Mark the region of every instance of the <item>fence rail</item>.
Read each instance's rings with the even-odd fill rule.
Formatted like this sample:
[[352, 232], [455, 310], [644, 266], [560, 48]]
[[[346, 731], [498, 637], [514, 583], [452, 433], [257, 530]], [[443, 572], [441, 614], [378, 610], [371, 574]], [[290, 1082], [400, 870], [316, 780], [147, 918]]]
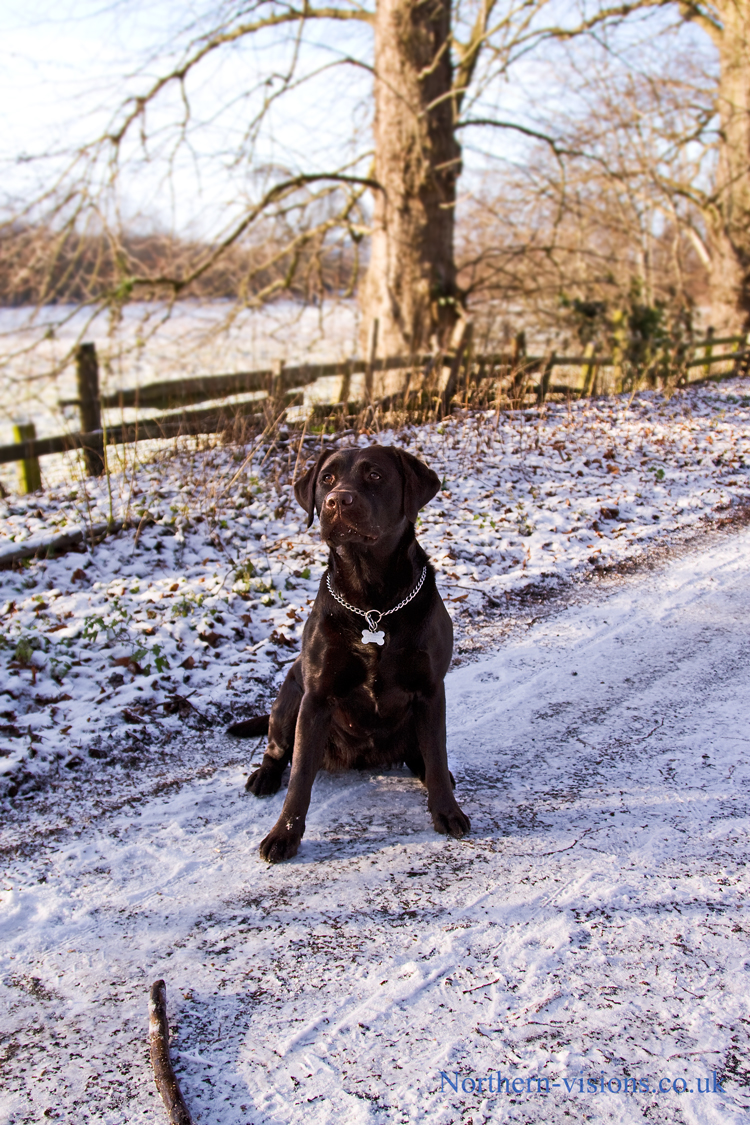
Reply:
[[[448, 351], [413, 356], [376, 357], [378, 322], [373, 322], [368, 359], [351, 359], [343, 362], [294, 365], [152, 383], [100, 395], [97, 353], [93, 344], [82, 344], [76, 354], [78, 397], [60, 404], [79, 407], [82, 431], [37, 439], [33, 423], [15, 427], [16, 442], [0, 447], [0, 463], [21, 462], [20, 487], [25, 493], [39, 487], [39, 456], [82, 450], [87, 474], [95, 476], [104, 472], [105, 445], [229, 431], [241, 423], [266, 424], [265, 408], [270, 401], [279, 413], [299, 401], [304, 388], [323, 378], [335, 376], [342, 380], [337, 402], [318, 406], [321, 415], [357, 406], [388, 409], [428, 400], [446, 412], [454, 401], [467, 401], [478, 386], [493, 387], [497, 403], [503, 393], [510, 406], [522, 406], [530, 395], [540, 404], [550, 395], [578, 397], [622, 390], [622, 359], [614, 355], [599, 355], [590, 344], [583, 355], [527, 355], [523, 333], [518, 335], [510, 352], [475, 353], [471, 348], [471, 322], [460, 320]], [[706, 338], [692, 343], [690, 350], [703, 353], [680, 363], [673, 377], [677, 386], [747, 372], [750, 365], [750, 335], [717, 337], [710, 328]], [[102, 425], [101, 409], [165, 409], [171, 413], [110, 426]], [[187, 406], [253, 393], [256, 399], [186, 411]], [[577, 383], [551, 382], [555, 369], [581, 368]], [[352, 395], [352, 376], [365, 375], [361, 394]], [[711, 368], [718, 363], [732, 363], [732, 373], [711, 374]], [[691, 370], [703, 368], [702, 378], [690, 379]], [[734, 345], [734, 351], [716, 353], [714, 348]], [[602, 370], [614, 369], [605, 386]], [[389, 374], [402, 373], [395, 385]]]

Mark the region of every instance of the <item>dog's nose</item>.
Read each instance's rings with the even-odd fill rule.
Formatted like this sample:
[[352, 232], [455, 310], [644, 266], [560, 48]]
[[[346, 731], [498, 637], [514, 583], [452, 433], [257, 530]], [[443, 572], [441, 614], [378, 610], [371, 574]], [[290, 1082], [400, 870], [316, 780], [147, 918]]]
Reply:
[[349, 492], [341, 490], [336, 490], [329, 493], [325, 499], [325, 507], [333, 511], [339, 504], [342, 507], [346, 507], [352, 504], [354, 499], [353, 494]]

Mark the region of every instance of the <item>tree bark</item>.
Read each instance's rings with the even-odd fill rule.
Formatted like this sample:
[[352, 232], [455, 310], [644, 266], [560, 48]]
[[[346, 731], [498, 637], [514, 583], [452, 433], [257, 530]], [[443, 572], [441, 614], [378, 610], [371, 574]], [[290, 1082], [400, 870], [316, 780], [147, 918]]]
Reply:
[[453, 69], [450, 54], [450, 0], [378, 0], [375, 22], [375, 177], [383, 189], [374, 193], [374, 211], [369, 266], [361, 291], [363, 350], [374, 317], [379, 319], [379, 351], [381, 355], [414, 354], [446, 341], [460, 312], [453, 247], [457, 180], [461, 166], [461, 149], [454, 135]]
[[707, 216], [712, 254], [711, 291], [713, 317], [717, 328], [739, 334], [750, 329], [750, 0], [723, 0], [715, 6], [722, 21], [722, 33], [717, 39], [720, 67], [717, 101], [720, 130], [715, 192]]

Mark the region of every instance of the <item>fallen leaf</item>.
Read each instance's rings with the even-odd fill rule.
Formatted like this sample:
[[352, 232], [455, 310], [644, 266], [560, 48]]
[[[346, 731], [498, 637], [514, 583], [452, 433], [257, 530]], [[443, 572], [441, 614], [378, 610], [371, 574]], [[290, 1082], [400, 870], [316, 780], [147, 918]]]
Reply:
[[268, 639], [269, 643], [286, 647], [295, 648], [297, 647], [297, 642], [293, 639], [288, 637], [276, 630], [274, 630]]
[[199, 639], [205, 642], [213, 648], [215, 649], [219, 647], [225, 638], [213, 631], [209, 631], [208, 633], [202, 633], [198, 634]]

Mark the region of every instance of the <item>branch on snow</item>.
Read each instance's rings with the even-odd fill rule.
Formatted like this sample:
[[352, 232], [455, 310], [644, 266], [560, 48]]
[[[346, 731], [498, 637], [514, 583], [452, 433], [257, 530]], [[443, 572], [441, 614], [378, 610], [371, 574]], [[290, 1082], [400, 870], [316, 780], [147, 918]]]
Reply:
[[149, 1001], [149, 1034], [151, 1062], [157, 1087], [166, 1109], [170, 1125], [193, 1125], [193, 1120], [183, 1098], [171, 1061], [169, 1049], [169, 1031], [166, 1004], [166, 988], [164, 980], [158, 980], [151, 985]]

